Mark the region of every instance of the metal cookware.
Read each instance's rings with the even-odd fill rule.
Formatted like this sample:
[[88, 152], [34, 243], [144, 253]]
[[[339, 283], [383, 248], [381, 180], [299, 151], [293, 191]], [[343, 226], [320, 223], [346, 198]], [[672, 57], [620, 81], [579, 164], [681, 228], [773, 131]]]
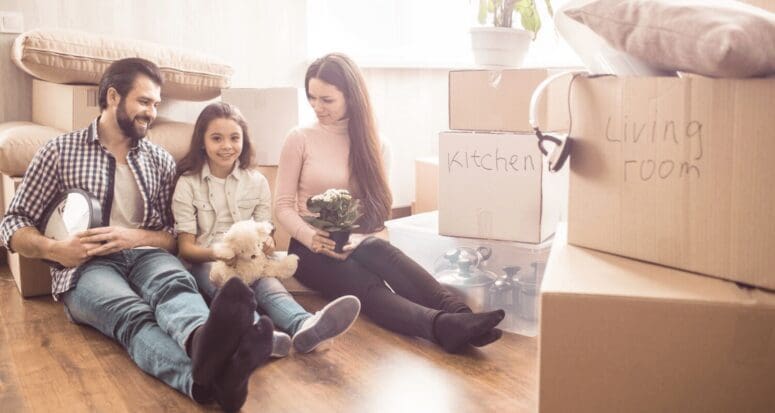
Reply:
[[484, 311], [489, 301], [491, 287], [497, 277], [493, 273], [482, 268], [482, 266], [490, 256], [492, 252], [489, 247], [480, 247], [475, 249], [467, 247], [460, 247], [448, 251], [437, 260], [435, 278], [448, 289], [459, 296], [476, 312]]

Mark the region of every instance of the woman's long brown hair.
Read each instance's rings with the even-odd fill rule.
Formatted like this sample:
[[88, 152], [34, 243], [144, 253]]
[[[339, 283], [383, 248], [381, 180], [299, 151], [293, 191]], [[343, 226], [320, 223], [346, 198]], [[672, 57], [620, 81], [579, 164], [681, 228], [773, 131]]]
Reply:
[[254, 154], [249, 135], [247, 123], [239, 110], [235, 106], [222, 102], [216, 102], [210, 104], [202, 110], [197, 119], [194, 128], [188, 153], [177, 163], [177, 177], [199, 173], [207, 159], [204, 147], [204, 142], [205, 134], [210, 123], [213, 119], [224, 118], [233, 120], [239, 125], [242, 130], [243, 136], [243, 142], [242, 151], [239, 156], [239, 169], [247, 169], [255, 167]]
[[315, 78], [334, 86], [343, 93], [347, 107], [348, 129], [350, 141], [349, 167], [350, 171], [350, 183], [354, 190], [354, 195], [360, 200], [363, 215], [358, 222], [367, 233], [384, 229], [384, 221], [389, 219], [392, 206], [392, 198], [387, 179], [369, 96], [362, 74], [356, 64], [348, 56], [338, 53], [331, 53], [314, 61], [307, 70], [305, 78], [305, 90], [309, 98], [309, 80]]

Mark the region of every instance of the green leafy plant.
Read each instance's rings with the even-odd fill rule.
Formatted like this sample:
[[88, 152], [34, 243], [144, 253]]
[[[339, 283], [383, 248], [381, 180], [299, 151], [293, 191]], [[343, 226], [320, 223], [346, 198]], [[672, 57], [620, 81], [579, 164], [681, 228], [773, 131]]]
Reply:
[[328, 189], [323, 193], [308, 198], [306, 204], [309, 211], [318, 215], [316, 216], [304, 216], [304, 220], [312, 225], [325, 231], [342, 231], [355, 229], [359, 226], [353, 223], [361, 216], [359, 200], [353, 198], [348, 190], [340, 189]]
[[[532, 33], [532, 37], [535, 41], [537, 34], [541, 27], [540, 17], [534, 0], [479, 0], [478, 20], [480, 24], [487, 24], [488, 16], [492, 16], [491, 21], [494, 27], [512, 27], [512, 17], [515, 12], [521, 16], [520, 21], [523, 28]], [[553, 15], [553, 10], [551, 4], [551, 0], [545, 0], [546, 5], [550, 15]]]

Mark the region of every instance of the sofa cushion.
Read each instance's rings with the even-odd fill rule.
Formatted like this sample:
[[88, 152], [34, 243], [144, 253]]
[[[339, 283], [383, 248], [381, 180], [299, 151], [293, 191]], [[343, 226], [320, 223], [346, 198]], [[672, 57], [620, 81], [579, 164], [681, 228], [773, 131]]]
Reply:
[[775, 14], [752, 6], [729, 0], [598, 0], [579, 7], [566, 10], [565, 14], [588, 27], [606, 40], [615, 48], [628, 53], [664, 70], [691, 72], [714, 77], [741, 77], [764, 76], [775, 74]]
[[158, 144], [171, 153], [176, 162], [180, 161], [185, 154], [189, 151], [191, 139], [193, 133], [194, 125], [190, 123], [171, 121], [162, 119], [158, 119], [152, 123], [146, 137], [152, 142]]
[[0, 172], [10, 176], [22, 176], [37, 150], [47, 142], [53, 138], [65, 132], [56, 128], [44, 126], [29, 122], [18, 121], [20, 122], [12, 122], [0, 123]]
[[162, 92], [163, 96], [186, 100], [205, 100], [219, 96], [221, 89], [228, 88], [233, 70], [231, 66], [216, 58], [196, 52], [160, 45], [155, 43], [71, 30], [57, 29], [37, 29], [20, 34], [13, 43], [12, 59], [22, 70], [39, 79], [55, 83], [90, 84], [97, 84], [106, 68], [115, 60], [130, 57], [142, 57], [155, 63], [160, 67], [165, 83]]

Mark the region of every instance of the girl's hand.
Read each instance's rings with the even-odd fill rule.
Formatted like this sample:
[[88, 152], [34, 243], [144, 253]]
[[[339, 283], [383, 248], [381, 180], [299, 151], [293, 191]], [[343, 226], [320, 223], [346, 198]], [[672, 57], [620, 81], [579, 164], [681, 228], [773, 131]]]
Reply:
[[228, 266], [233, 266], [236, 264], [237, 258], [235, 254], [231, 250], [227, 248], [223, 248], [218, 243], [211, 248], [211, 254], [214, 260], [219, 260], [224, 262]]
[[262, 247], [262, 251], [265, 255], [269, 256], [273, 254], [275, 249], [275, 243], [274, 238], [270, 237], [265, 240], [265, 241]]

